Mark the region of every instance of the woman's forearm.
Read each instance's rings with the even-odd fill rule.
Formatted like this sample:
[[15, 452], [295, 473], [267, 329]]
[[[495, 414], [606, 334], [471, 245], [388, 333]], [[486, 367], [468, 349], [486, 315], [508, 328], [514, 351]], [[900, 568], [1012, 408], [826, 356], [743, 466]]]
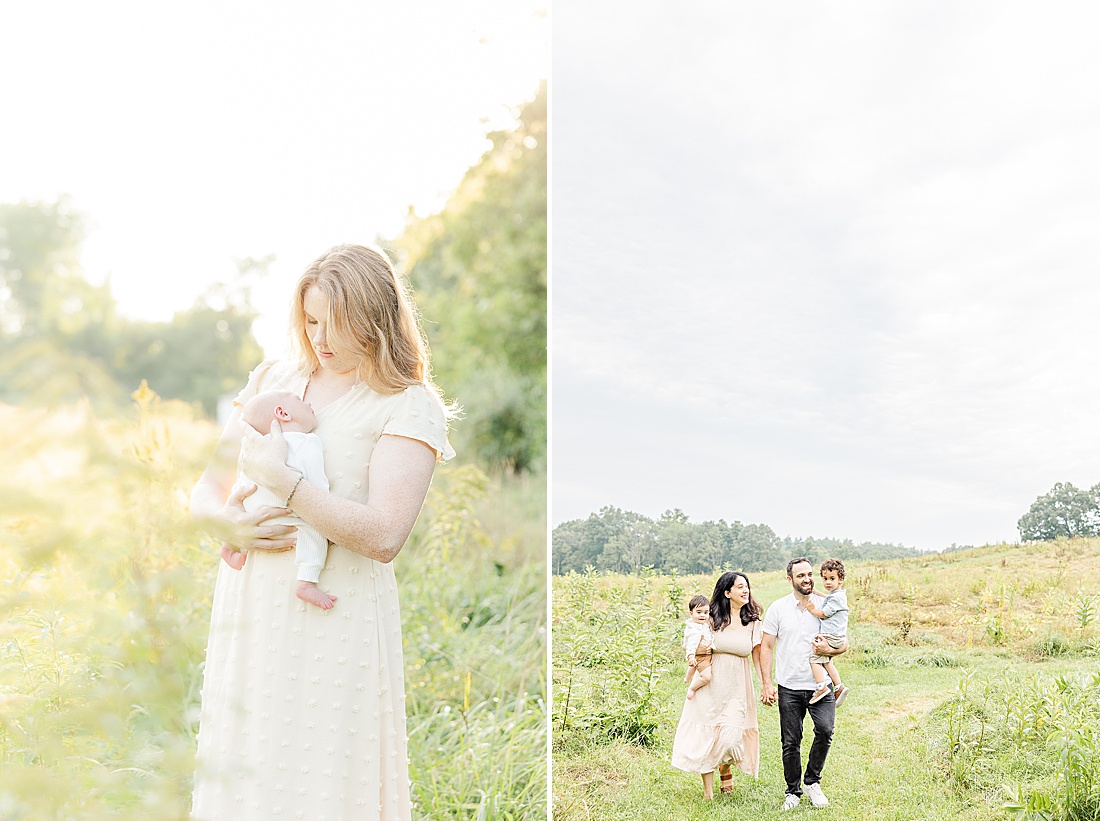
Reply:
[[[372, 455], [369, 472], [369, 492], [366, 504], [353, 501], [323, 490], [305, 480], [298, 483], [288, 506], [333, 543], [383, 563], [392, 561], [406, 542], [422, 507], [435, 465], [435, 452], [421, 442], [401, 437], [383, 436]], [[290, 493], [297, 479], [297, 474], [280, 478], [279, 486], [272, 491]]]
[[300, 516], [332, 543], [351, 550], [374, 560], [386, 563], [394, 559], [407, 539], [412, 527], [397, 527], [383, 512], [325, 491], [303, 480], [295, 491], [290, 505], [295, 514]]
[[216, 445], [213, 456], [192, 491], [190, 499], [190, 511], [192, 516], [197, 519], [221, 518], [223, 508], [230, 494], [235, 481], [237, 456], [239, 452], [241, 435], [239, 419], [240, 413], [239, 408], [234, 410]]
[[218, 518], [228, 496], [228, 490], [205, 475], [195, 484], [190, 497], [190, 512], [193, 518], [202, 520]]

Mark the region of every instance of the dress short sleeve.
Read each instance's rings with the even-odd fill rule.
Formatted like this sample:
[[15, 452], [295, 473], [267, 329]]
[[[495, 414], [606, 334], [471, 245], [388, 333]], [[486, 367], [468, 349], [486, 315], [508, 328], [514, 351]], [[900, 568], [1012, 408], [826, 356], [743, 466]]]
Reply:
[[242, 406], [261, 391], [261, 386], [264, 380], [277, 360], [270, 359], [262, 361], [249, 375], [248, 380], [245, 386], [236, 396], [233, 401], [234, 406], [238, 407]]
[[455, 452], [447, 440], [447, 421], [442, 400], [425, 385], [416, 385], [406, 389], [394, 406], [389, 418], [382, 429], [381, 434], [401, 436], [424, 442], [436, 451], [438, 461], [446, 461], [454, 458]]
[[758, 619], [752, 622], [751, 647], [755, 648], [757, 646], [761, 644], [763, 631], [763, 622]]

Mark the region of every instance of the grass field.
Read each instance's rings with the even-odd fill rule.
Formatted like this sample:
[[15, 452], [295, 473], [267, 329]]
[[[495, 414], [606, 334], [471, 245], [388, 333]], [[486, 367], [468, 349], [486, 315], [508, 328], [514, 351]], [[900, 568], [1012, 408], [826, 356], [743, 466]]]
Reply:
[[[128, 419], [102, 419], [83, 406], [49, 413], [0, 406], [0, 451], [6, 456], [0, 484], [0, 719], [0, 820], [77, 819], [184, 819], [189, 808], [202, 659], [218, 557], [213, 543], [195, 531], [187, 513], [187, 495], [211, 451], [218, 432], [186, 406], [147, 397]], [[403, 615], [413, 795], [419, 818], [545, 818], [546, 683], [545, 676], [545, 479], [491, 479], [471, 466], [441, 466], [415, 534], [396, 561]]]
[[[679, 648], [684, 602], [695, 591], [710, 595], [715, 577], [572, 576], [554, 579], [554, 712], [553, 817], [559, 821], [665, 818], [669, 819], [788, 818], [810, 813], [855, 820], [1047, 818], [1100, 819], [1100, 633], [1091, 577], [1100, 559], [1098, 540], [992, 547], [848, 567], [847, 588], [852, 609], [851, 650], [837, 663], [852, 693], [838, 712], [834, 742], [821, 783], [831, 806], [818, 811], [806, 800], [792, 813], [779, 812], [784, 792], [776, 708], [760, 707], [761, 771], [756, 781], [737, 773], [734, 794], [703, 801], [700, 777], [675, 770], [669, 764], [672, 740], [683, 702], [683, 668]], [[782, 573], [752, 574], [754, 596], [765, 605], [791, 591]], [[613, 652], [593, 653], [589, 648], [592, 634], [602, 633]], [[808, 721], [804, 753], [813, 738]], [[617, 615], [597, 624], [608, 609]]]

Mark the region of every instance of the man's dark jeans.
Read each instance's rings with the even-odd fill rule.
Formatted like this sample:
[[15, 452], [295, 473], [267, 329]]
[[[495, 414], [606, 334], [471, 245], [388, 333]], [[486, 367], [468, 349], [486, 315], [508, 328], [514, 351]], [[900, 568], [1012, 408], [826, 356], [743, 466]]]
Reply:
[[805, 715], [809, 711], [814, 727], [814, 740], [810, 750], [805, 773], [805, 785], [819, 782], [831, 743], [835, 720], [835, 699], [831, 693], [813, 705], [809, 703], [814, 690], [796, 690], [778, 686], [778, 701], [782, 748], [782, 757], [787, 794], [802, 795], [801, 745]]

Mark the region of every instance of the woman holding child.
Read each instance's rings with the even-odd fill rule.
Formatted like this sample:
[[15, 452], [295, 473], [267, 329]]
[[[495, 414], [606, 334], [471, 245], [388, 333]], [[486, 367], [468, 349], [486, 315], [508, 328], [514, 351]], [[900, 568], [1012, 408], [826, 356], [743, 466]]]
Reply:
[[710, 683], [695, 689], [692, 697], [686, 700], [673, 745], [672, 764], [680, 770], [701, 774], [706, 798], [713, 798], [713, 774], [719, 770], [722, 792], [733, 792], [732, 765], [755, 778], [759, 765], [759, 739], [752, 671], [761, 679], [760, 644], [762, 635], [761, 608], [752, 596], [748, 577], [739, 572], [727, 572], [718, 579], [710, 603], [710, 628], [712, 636], [712, 677]]
[[[401, 628], [393, 564], [419, 514], [437, 461], [454, 456], [447, 440], [447, 412], [430, 380], [428, 357], [413, 303], [384, 253], [360, 246], [338, 246], [316, 260], [297, 281], [290, 324], [295, 358], [259, 364], [236, 400], [238, 406], [192, 496], [193, 515], [231, 525], [231, 546], [246, 553], [245, 561], [221, 564], [215, 590], [203, 689], [192, 817], [206, 821], [217, 819], [409, 819], [411, 815], [406, 746]], [[239, 424], [240, 406], [261, 391], [287, 390], [313, 407], [329, 489], [287, 466], [287, 445], [277, 416], [266, 437]], [[295, 597], [294, 527], [272, 521], [292, 512], [321, 533], [331, 545], [317, 584], [334, 600], [330, 610]], [[255, 486], [234, 487], [239, 458], [241, 472], [276, 496], [280, 505], [247, 512], [245, 502]]]

